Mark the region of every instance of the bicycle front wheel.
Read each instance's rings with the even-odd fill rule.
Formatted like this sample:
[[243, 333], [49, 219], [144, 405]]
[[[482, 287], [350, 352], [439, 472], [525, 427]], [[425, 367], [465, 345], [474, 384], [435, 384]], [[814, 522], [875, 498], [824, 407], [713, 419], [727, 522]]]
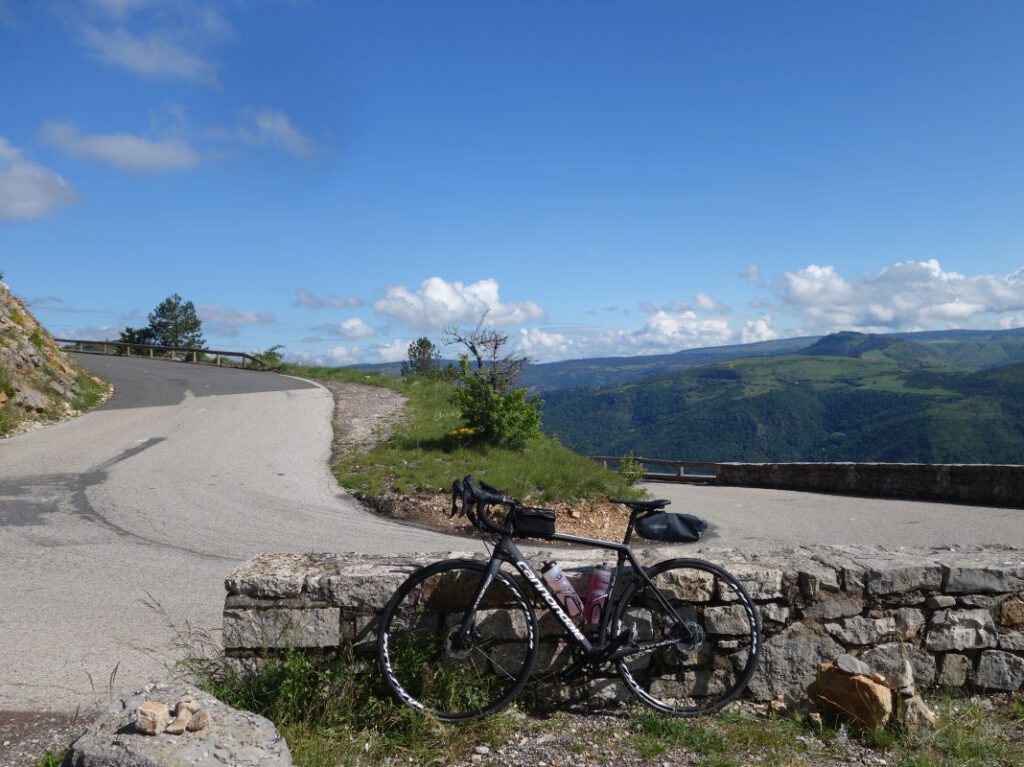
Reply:
[[718, 710], [739, 696], [754, 673], [761, 650], [760, 623], [755, 605], [739, 582], [723, 568], [701, 560], [675, 559], [660, 563], [646, 570], [657, 589], [673, 608], [671, 613], [639, 576], [620, 602], [613, 623], [617, 633], [624, 632], [632, 637], [629, 644], [639, 651], [618, 660], [618, 671], [625, 683], [642, 702], [664, 713], [682, 716], [698, 716]]
[[487, 572], [487, 564], [472, 560], [449, 560], [429, 565], [410, 576], [392, 597], [381, 616], [378, 637], [378, 660], [388, 687], [400, 702], [451, 723], [493, 714], [521, 692], [530, 675], [536, 657], [538, 632], [534, 611], [521, 586], [500, 570], [488, 587], [469, 624], [469, 636], [460, 634], [464, 619]]

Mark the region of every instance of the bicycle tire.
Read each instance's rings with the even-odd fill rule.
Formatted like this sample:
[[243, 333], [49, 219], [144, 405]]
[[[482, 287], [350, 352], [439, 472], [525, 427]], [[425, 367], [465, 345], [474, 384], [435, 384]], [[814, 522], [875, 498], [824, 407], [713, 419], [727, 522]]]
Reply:
[[[708, 714], [720, 709], [737, 698], [747, 686], [759, 660], [762, 644], [758, 612], [752, 600], [736, 578], [719, 566], [697, 559], [666, 560], [645, 570], [687, 626], [690, 639], [625, 657], [617, 661], [617, 670], [628, 688], [645, 704], [663, 713], [687, 717]], [[624, 631], [634, 634], [630, 644], [662, 641], [684, 633], [641, 579], [637, 578], [618, 603], [612, 625], [617, 634]]]
[[473, 560], [447, 560], [424, 567], [411, 575], [392, 596], [381, 615], [377, 639], [378, 661], [387, 685], [397, 701], [447, 722], [459, 722], [494, 714], [517, 696], [528, 681], [536, 659], [538, 633], [536, 615], [524, 591], [512, 578], [499, 570], [487, 591], [474, 619], [470, 648], [456, 648], [453, 637], [486, 571], [488, 564]]

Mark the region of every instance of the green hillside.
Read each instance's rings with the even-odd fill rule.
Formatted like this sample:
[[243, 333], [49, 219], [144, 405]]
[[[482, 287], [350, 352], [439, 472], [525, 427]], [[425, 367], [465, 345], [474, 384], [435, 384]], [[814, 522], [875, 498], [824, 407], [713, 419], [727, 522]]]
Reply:
[[1024, 363], [977, 372], [951, 363], [930, 344], [861, 334], [837, 334], [823, 338], [796, 354], [739, 359], [598, 390], [555, 391], [546, 393], [545, 429], [578, 452], [615, 455], [630, 452], [650, 457], [721, 461], [871, 461], [1024, 463]]

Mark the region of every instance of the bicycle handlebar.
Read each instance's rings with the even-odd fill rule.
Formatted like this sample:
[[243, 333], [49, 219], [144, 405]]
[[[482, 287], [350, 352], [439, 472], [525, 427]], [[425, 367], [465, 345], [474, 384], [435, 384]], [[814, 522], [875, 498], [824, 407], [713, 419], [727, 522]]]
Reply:
[[[485, 507], [489, 505], [503, 505], [513, 507], [519, 505], [517, 501], [506, 496], [495, 488], [483, 482], [479, 482], [471, 475], [467, 475], [462, 479], [454, 480], [452, 487], [452, 507], [450, 516], [454, 517], [458, 513], [465, 515], [469, 518], [473, 525], [489, 532], [500, 534], [504, 531], [503, 527], [495, 524], [488, 516]], [[461, 500], [461, 509], [458, 507]]]

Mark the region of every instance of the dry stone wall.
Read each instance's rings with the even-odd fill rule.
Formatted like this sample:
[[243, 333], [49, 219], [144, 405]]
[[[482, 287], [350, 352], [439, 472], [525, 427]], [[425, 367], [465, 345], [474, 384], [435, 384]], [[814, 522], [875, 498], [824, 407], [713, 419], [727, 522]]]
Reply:
[[[1017, 691], [1024, 687], [1024, 549], [1007, 547], [937, 550], [897, 550], [859, 546], [820, 546], [754, 554], [731, 549], [652, 548], [638, 553], [645, 564], [676, 556], [699, 556], [722, 565], [738, 577], [759, 607], [766, 641], [762, 661], [747, 693], [756, 700], [801, 700], [819, 665], [849, 652], [882, 673], [898, 673], [909, 660], [920, 688], [961, 687], [984, 691]], [[231, 661], [247, 669], [258, 665], [264, 657], [289, 647], [327, 654], [341, 647], [354, 647], [357, 655], [374, 656], [374, 618], [398, 585], [418, 566], [444, 558], [473, 556], [464, 552], [412, 558], [349, 554], [265, 554], [247, 563], [227, 577], [224, 616], [224, 646]], [[600, 554], [573, 550], [543, 553], [530, 557], [535, 570], [544, 559], [557, 558], [581, 593]], [[567, 654], [560, 627], [552, 620], [541, 620], [542, 644], [539, 667], [544, 671], [565, 662]], [[593, 681], [585, 694], [615, 698], [629, 697], [615, 677]], [[720, 625], [714, 630], [728, 632], [729, 606], [707, 611]], [[578, 695], [580, 690], [564, 690], [552, 700]]]
[[854, 494], [876, 497], [911, 498], [1024, 508], [1024, 465], [861, 463], [765, 463], [761, 464], [726, 463], [717, 465], [716, 484]]

